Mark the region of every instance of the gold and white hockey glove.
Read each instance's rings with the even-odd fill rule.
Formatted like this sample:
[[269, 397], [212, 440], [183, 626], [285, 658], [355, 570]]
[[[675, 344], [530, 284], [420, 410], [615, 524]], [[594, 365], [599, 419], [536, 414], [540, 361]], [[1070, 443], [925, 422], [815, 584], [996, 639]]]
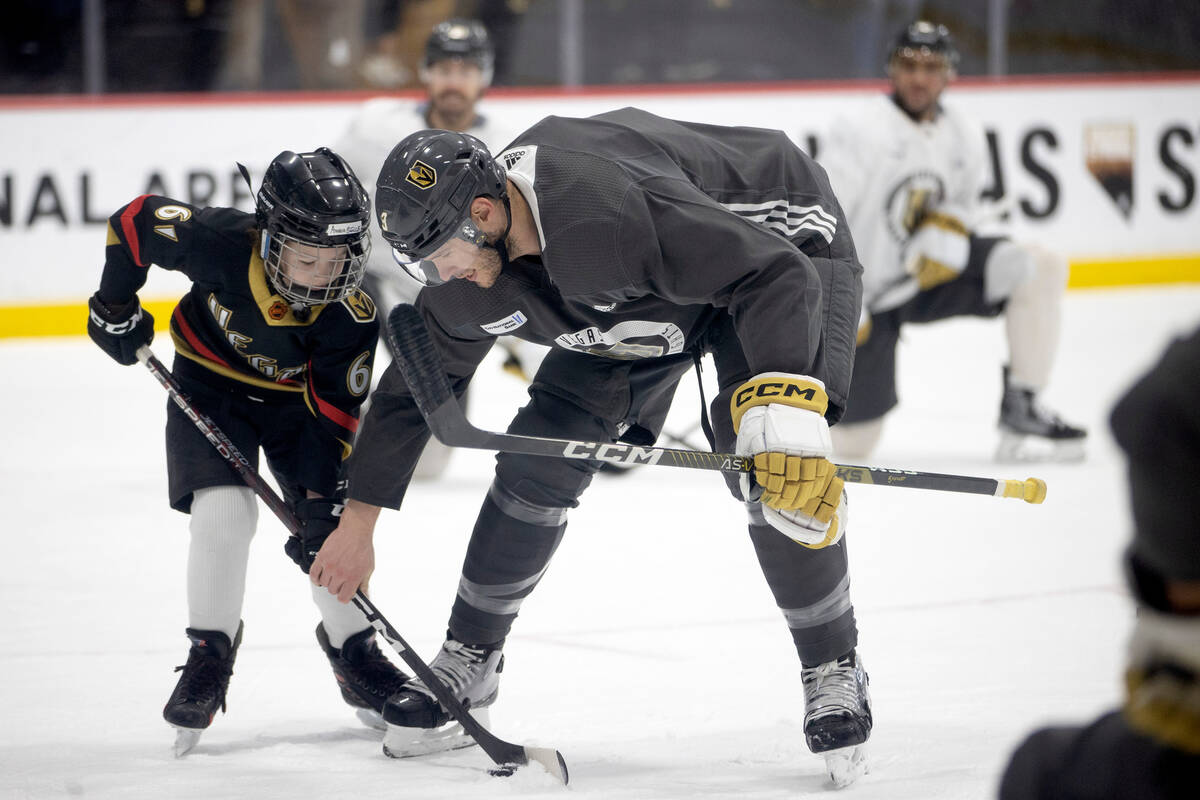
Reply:
[[[836, 467], [828, 460], [832, 450], [829, 428], [824, 416], [828, 402], [823, 382], [814, 378], [784, 373], [762, 373], [739, 387], [731, 399], [731, 416], [737, 437], [736, 454], [753, 457], [755, 466], [753, 478], [762, 489], [759, 501], [768, 524], [804, 546], [817, 549], [837, 543], [844, 531], [839, 512], [843, 497], [843, 479], [836, 477]], [[749, 499], [752, 486], [750, 473], [741, 477], [742, 497]]]
[[914, 276], [921, 290], [926, 290], [959, 277], [967, 265], [969, 250], [969, 232], [957, 210], [952, 208], [942, 208], [924, 212], [906, 246], [905, 253], [905, 267], [908, 273]]

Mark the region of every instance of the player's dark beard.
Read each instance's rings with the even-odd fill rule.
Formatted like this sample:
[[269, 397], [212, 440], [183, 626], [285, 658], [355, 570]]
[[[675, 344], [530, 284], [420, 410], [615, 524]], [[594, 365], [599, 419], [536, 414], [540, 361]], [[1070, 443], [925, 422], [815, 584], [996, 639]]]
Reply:
[[483, 263], [476, 270], [475, 282], [481, 288], [490, 288], [509, 264], [508, 252], [503, 240], [499, 240], [495, 243], [490, 243], [481, 247]]
[[509, 198], [505, 194], [502, 198], [506, 214], [506, 223], [504, 229], [499, 235], [494, 242], [488, 242], [481, 246], [482, 256], [484, 264], [477, 269], [475, 283], [482, 288], [490, 288], [510, 263], [506, 242], [512, 226], [512, 210]]

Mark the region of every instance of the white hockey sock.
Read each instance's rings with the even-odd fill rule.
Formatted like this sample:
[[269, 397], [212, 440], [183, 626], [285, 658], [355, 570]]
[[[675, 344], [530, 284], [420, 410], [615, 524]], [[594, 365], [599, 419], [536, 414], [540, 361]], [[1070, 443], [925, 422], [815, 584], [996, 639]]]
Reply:
[[342, 603], [324, 587], [310, 584], [313, 600], [319, 610], [325, 631], [332, 647], [339, 649], [350, 636], [363, 630], [369, 626], [362, 612], [352, 603]]
[[[1048, 382], [1059, 339], [1062, 300], [1065, 292], [1068, 268], [1066, 260], [1057, 254], [1032, 245], [1003, 242], [997, 245], [988, 261], [985, 281], [987, 298], [993, 300], [1007, 296], [1009, 300], [1005, 315], [1010, 358], [1010, 384], [1039, 392]], [[1014, 284], [1014, 279], [1022, 274], [1026, 277]]]
[[241, 618], [250, 543], [255, 531], [258, 512], [254, 491], [247, 487], [220, 486], [195, 491], [191, 511], [190, 531], [191, 535], [187, 569], [187, 591], [190, 628], [221, 631], [234, 639]]
[[833, 447], [833, 453], [836, 458], [855, 459], [863, 459], [870, 455], [880, 440], [884, 424], [884, 416], [876, 419], [857, 423], [840, 423], [831, 427], [830, 431]]

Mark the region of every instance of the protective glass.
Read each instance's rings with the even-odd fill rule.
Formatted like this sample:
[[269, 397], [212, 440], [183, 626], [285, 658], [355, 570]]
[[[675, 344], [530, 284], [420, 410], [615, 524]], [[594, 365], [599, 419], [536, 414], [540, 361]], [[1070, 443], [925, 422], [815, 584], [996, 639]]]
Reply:
[[441, 243], [436, 250], [426, 255], [402, 252], [394, 248], [392, 252], [394, 260], [412, 277], [427, 286], [439, 285], [445, 282], [438, 270], [437, 261], [439, 257], [447, 254], [453, 241], [463, 241], [481, 248], [487, 245], [486, 235], [478, 228], [469, 216], [449, 238]]

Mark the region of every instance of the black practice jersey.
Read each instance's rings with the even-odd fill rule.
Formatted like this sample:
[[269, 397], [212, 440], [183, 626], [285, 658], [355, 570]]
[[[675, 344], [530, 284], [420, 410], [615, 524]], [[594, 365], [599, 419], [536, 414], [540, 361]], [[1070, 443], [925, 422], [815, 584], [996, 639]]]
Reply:
[[[499, 334], [601, 357], [623, 359], [657, 358], [687, 352], [717, 315], [730, 315], [753, 374], [774, 371], [816, 376], [826, 382], [834, 421], [845, 405], [861, 296], [861, 271], [843, 214], [823, 170], [778, 131], [705, 125], [667, 120], [632, 108], [583, 119], [549, 117], [527, 131], [497, 157], [533, 214], [541, 245], [541, 256], [512, 261], [488, 290], [461, 279], [421, 290], [417, 302], [452, 379], [468, 379]], [[387, 416], [374, 410], [352, 472], [351, 491], [371, 470], [405, 469], [419, 455], [419, 416], [402, 397]], [[372, 491], [370, 502], [392, 506], [399, 500], [390, 489], [387, 499]], [[407, 394], [402, 381], [386, 380], [386, 391]]]
[[145, 194], [116, 212], [109, 220], [106, 257], [100, 288], [100, 299], [109, 304], [129, 302], [146, 281], [149, 264], [185, 273], [193, 284], [172, 313], [170, 328], [177, 352], [218, 375], [258, 391], [298, 393], [326, 432], [341, 442], [343, 455], [348, 454], [358, 422], [357, 412], [369, 389], [378, 327], [375, 305], [369, 296], [359, 291], [338, 303], [314, 306], [306, 317], [297, 316], [287, 302], [271, 290], [258, 249], [259, 237], [254, 216], [232, 208], [199, 208], [168, 198]]

